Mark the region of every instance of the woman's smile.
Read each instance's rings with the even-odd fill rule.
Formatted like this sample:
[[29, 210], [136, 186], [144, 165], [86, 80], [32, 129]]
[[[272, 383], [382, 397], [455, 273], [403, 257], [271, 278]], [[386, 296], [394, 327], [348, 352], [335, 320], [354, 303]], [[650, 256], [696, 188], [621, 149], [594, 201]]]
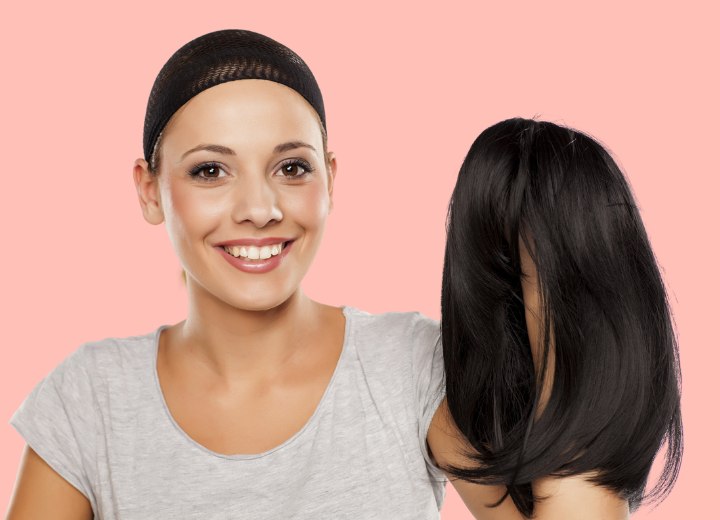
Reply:
[[266, 273], [280, 266], [285, 257], [289, 254], [294, 239], [268, 237], [261, 239], [241, 239], [224, 242], [215, 247], [229, 264], [244, 272], [258, 274]]

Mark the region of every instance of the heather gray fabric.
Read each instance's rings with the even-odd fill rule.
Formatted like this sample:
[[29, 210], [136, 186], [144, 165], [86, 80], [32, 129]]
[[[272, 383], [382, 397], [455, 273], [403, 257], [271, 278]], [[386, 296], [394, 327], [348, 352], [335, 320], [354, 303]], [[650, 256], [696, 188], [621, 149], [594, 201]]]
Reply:
[[326, 391], [312, 417], [301, 430], [281, 445], [261, 454], [227, 456], [210, 451], [189, 438], [172, 419], [160, 391], [155, 364], [158, 330], [146, 335], [120, 339], [107, 339], [82, 346], [39, 383], [12, 417], [11, 423], [38, 454], [90, 500], [97, 519], [394, 519], [437, 519], [444, 495], [445, 478], [429, 459], [425, 438], [429, 423], [444, 393], [442, 357], [438, 323], [414, 312], [373, 315], [345, 306], [346, 326], [343, 352]]

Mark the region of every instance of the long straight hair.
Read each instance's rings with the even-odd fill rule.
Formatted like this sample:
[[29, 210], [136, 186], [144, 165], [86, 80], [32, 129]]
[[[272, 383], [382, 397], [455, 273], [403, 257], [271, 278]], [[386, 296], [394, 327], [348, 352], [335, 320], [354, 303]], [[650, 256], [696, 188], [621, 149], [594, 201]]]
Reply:
[[[541, 477], [591, 474], [591, 481], [625, 498], [633, 511], [645, 500], [664, 499], [676, 480], [682, 454], [679, 359], [673, 324], [662, 279], [630, 188], [617, 164], [600, 144], [581, 132], [547, 122], [512, 118], [486, 129], [474, 142], [460, 170], [449, 208], [442, 288], [442, 333], [448, 406], [455, 423], [476, 451], [467, 454], [477, 465], [445, 469], [462, 480], [487, 484], [504, 484], [520, 512], [532, 517], [535, 501], [530, 482]], [[533, 361], [522, 293], [521, 240], [536, 266], [541, 310], [537, 362]], [[665, 443], [665, 465], [655, 488], [645, 492], [652, 461]], [[541, 390], [546, 381], [553, 385], [546, 402], [539, 404]]]

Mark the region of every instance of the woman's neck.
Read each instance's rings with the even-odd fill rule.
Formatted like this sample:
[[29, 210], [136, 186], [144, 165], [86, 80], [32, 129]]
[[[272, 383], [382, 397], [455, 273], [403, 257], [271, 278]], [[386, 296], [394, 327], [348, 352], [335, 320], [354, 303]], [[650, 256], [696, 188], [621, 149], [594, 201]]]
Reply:
[[208, 293], [201, 287], [191, 283], [188, 286], [189, 306], [188, 317], [177, 330], [175, 342], [220, 376], [229, 379], [249, 373], [274, 371], [303, 355], [309, 339], [320, 325], [323, 306], [309, 299], [300, 289], [287, 300], [273, 309], [262, 311], [250, 311], [236, 308]]

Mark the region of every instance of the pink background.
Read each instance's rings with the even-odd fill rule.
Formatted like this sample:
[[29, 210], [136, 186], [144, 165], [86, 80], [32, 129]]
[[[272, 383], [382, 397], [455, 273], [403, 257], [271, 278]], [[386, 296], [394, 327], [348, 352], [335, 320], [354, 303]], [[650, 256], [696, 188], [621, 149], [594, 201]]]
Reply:
[[[2, 11], [2, 154], [5, 162], [2, 201], [3, 346], [0, 355], [0, 509], [9, 499], [23, 442], [6, 421], [34, 385], [85, 340], [142, 333], [183, 318], [185, 302], [179, 267], [162, 227], [149, 227], [141, 217], [131, 180], [131, 164], [141, 153], [144, 108], [153, 79], [169, 55], [186, 41], [211, 30], [237, 26], [262, 32], [294, 48], [312, 67], [325, 95], [330, 145], [339, 157], [335, 207], [321, 252], [303, 287], [311, 296], [328, 303], [353, 305], [370, 311], [417, 310], [438, 318], [446, 206], [461, 161], [476, 135], [488, 125], [510, 116], [538, 116], [577, 127], [598, 137], [619, 157], [634, 189], [669, 290], [681, 346], [686, 453], [679, 481], [671, 496], [655, 510], [643, 509], [633, 518], [668, 519], [686, 516], [689, 509], [714, 502], [716, 483], [717, 388], [718, 342], [714, 317], [718, 290], [717, 202], [718, 182], [718, 12], [709, 3], [686, 1], [676, 7], [649, 2], [605, 2], [583, 7], [581, 2], [534, 3], [512, 2], [442, 2], [439, 7], [418, 7], [415, 2], [224, 2], [205, 0], [201, 2], [45, 3], [16, 3]], [[450, 487], [443, 520], [471, 518]]]

